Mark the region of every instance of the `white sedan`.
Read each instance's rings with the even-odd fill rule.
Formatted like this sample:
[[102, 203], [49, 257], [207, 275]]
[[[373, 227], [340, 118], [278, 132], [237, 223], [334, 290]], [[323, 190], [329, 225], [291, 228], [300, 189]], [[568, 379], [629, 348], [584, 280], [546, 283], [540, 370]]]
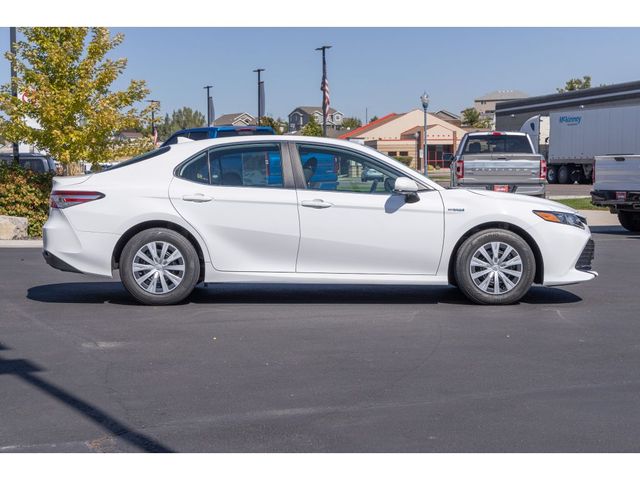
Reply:
[[198, 283], [253, 282], [271, 283], [456, 285], [471, 301], [484, 304], [512, 304], [524, 296], [533, 283], [551, 286], [583, 282], [598, 276], [591, 269], [594, 248], [586, 221], [573, 210], [556, 202], [505, 193], [461, 189], [447, 190], [413, 170], [368, 147], [338, 140], [294, 136], [256, 136], [203, 140], [164, 147], [100, 173], [75, 177], [54, 177], [50, 215], [44, 227], [44, 257], [51, 266], [63, 270], [111, 277], [117, 268], [126, 289], [140, 302], [153, 305], [175, 304], [187, 298]]

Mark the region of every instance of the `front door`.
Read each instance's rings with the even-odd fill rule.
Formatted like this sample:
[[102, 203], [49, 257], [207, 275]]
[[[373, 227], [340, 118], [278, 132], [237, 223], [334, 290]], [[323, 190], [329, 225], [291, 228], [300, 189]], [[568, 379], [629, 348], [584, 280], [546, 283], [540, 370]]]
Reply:
[[294, 272], [299, 239], [299, 227], [296, 192], [291, 179], [289, 163], [283, 161], [280, 142], [269, 142], [216, 147], [200, 153], [180, 167], [170, 185], [169, 192], [172, 203], [181, 216], [195, 228], [206, 242], [214, 268], [221, 271], [244, 272]]
[[437, 271], [442, 250], [444, 226], [443, 203], [437, 190], [427, 190], [419, 192], [420, 201], [408, 203], [403, 195], [392, 193], [395, 179], [404, 174], [376, 158], [348, 148], [299, 143], [293, 151], [303, 189], [298, 189], [298, 201], [301, 235], [296, 271], [303, 273], [394, 274], [434, 275]]

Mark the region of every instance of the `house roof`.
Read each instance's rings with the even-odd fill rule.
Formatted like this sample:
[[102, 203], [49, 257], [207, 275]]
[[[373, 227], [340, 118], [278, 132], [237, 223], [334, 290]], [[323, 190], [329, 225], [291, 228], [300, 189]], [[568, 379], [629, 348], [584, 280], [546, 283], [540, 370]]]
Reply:
[[[303, 111], [308, 114], [311, 115], [316, 112], [318, 112], [322, 113], [322, 107], [310, 106], [298, 106], [288, 115], [290, 115], [297, 110], [299, 110]], [[331, 107], [329, 109], [329, 113], [330, 115], [337, 112], [342, 113]]]
[[445, 110], [440, 110], [436, 112], [435, 111], [434, 115], [440, 118], [444, 117], [449, 118], [453, 120], [460, 120], [461, 118], [460, 116], [449, 111]]
[[355, 137], [368, 131], [372, 129], [380, 126], [385, 124], [405, 114], [402, 114], [391, 113], [378, 119], [341, 135], [339, 138], [344, 139]]
[[244, 115], [250, 117], [252, 122], [255, 121], [255, 117], [248, 113], [244, 112], [237, 113], [231, 113], [222, 115], [215, 119], [215, 125], [230, 125], [240, 117]]
[[131, 139], [134, 138], [142, 138], [143, 134], [139, 132], [133, 131], [123, 131], [119, 132], [119, 136]]
[[529, 96], [527, 93], [517, 90], [497, 90], [488, 93], [482, 96], [475, 99], [475, 101], [489, 101], [500, 100], [500, 101], [517, 99], [526, 98]]

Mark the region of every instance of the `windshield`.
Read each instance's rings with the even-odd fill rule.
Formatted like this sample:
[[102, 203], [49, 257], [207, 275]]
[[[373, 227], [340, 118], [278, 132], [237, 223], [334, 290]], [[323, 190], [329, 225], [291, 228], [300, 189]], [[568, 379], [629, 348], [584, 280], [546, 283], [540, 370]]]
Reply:
[[102, 171], [112, 170], [123, 167], [143, 161], [163, 154], [170, 150], [170, 146], [164, 146], [154, 150], [150, 151], [125, 161], [123, 161], [105, 169]]
[[505, 153], [533, 153], [527, 136], [523, 135], [497, 135], [490, 134], [486, 135], [475, 135], [469, 137], [464, 149], [463, 154]]

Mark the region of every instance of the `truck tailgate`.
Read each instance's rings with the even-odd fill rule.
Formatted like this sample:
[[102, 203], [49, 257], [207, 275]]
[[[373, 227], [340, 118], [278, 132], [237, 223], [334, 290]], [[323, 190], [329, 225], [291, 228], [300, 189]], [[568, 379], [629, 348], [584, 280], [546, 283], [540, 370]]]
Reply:
[[463, 157], [464, 165], [464, 177], [460, 183], [478, 183], [505, 184], [516, 183], [520, 184], [525, 183], [540, 183], [540, 156], [536, 154], [494, 154], [492, 155], [466, 155]]
[[640, 155], [608, 155], [606, 156], [597, 156], [595, 166], [595, 179], [594, 190], [601, 191], [609, 190], [622, 191], [636, 191], [640, 190]]

